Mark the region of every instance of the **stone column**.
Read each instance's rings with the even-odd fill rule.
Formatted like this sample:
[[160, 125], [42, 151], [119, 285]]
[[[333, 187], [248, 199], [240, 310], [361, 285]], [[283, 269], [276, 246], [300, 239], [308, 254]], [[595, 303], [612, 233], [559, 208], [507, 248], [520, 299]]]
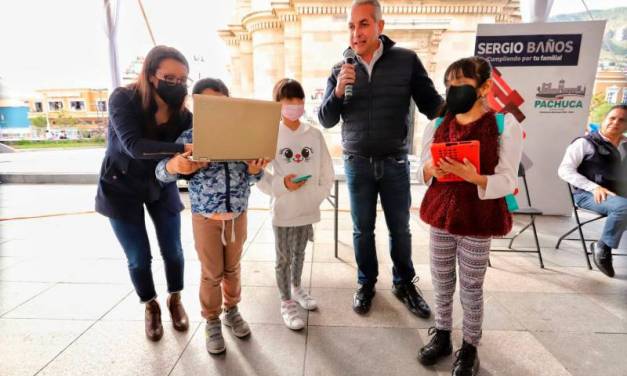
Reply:
[[242, 91], [241, 82], [241, 73], [240, 73], [242, 69], [241, 64], [240, 41], [234, 37], [228, 44], [231, 56], [231, 63], [230, 67], [231, 79], [231, 83], [229, 88], [233, 96], [239, 96]]
[[284, 59], [285, 77], [294, 79], [300, 82], [302, 81], [302, 54], [301, 27], [300, 20], [294, 12], [280, 14], [280, 18], [283, 22], [284, 42]]
[[244, 26], [252, 33], [253, 69], [254, 83], [253, 94], [254, 98], [265, 99], [271, 99], [272, 95], [272, 90], [276, 82], [285, 76], [284, 65], [285, 65], [284, 52], [284, 37], [282, 23], [272, 12], [256, 12], [244, 20]]
[[251, 36], [248, 32], [244, 32], [239, 35], [240, 44], [239, 42], [240, 58], [240, 69], [239, 73], [240, 77], [240, 86], [241, 90], [238, 95], [238, 96], [246, 98], [252, 98], [254, 93], [254, 81], [253, 58], [253, 52]]
[[240, 65], [240, 60], [239, 41], [231, 28], [223, 30], [219, 30], [218, 33], [222, 40], [224, 40], [228, 47], [231, 59], [228, 65], [228, 69], [230, 73], [231, 78], [231, 82], [229, 86], [230, 90], [234, 95], [240, 91], [240, 76], [239, 71], [241, 70]]
[[442, 42], [443, 36], [445, 30], [441, 29], [433, 29], [429, 37], [428, 44], [427, 43], [421, 48], [427, 47], [429, 58], [429, 62], [424, 62], [426, 68], [433, 81], [436, 73], [436, 69], [438, 68], [437, 59], [438, 51], [439, 53], [440, 43]]

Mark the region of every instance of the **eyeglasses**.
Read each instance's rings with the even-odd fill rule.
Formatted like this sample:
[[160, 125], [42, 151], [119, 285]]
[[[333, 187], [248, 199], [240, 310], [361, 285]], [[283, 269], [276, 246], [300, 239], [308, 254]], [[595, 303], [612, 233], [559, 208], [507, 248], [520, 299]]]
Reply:
[[187, 86], [190, 81], [189, 77], [185, 77], [179, 78], [174, 75], [164, 75], [160, 78], [158, 74], [154, 76], [163, 81], [168, 85], [170, 86], [174, 86], [178, 84], [185, 86]]

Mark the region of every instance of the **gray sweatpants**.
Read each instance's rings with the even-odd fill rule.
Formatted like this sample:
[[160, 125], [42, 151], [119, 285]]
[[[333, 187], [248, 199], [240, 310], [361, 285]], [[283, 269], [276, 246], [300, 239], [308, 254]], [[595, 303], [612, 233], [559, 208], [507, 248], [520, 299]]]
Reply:
[[291, 285], [295, 287], [300, 287], [306, 246], [308, 241], [313, 241], [313, 225], [304, 225], [306, 226], [288, 227], [281, 227], [273, 226], [275, 238], [276, 262], [275, 268], [277, 283], [282, 301], [291, 299], [290, 277], [291, 279]]

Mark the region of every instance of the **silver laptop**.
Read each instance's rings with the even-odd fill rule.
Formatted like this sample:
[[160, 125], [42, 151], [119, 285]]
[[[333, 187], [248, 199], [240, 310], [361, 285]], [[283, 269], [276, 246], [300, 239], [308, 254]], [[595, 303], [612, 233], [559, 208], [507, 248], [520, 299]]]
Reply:
[[281, 113], [281, 104], [277, 102], [194, 94], [193, 99], [193, 151], [192, 160], [197, 161], [231, 161], [248, 160], [264, 158], [273, 159], [276, 152], [278, 132]]

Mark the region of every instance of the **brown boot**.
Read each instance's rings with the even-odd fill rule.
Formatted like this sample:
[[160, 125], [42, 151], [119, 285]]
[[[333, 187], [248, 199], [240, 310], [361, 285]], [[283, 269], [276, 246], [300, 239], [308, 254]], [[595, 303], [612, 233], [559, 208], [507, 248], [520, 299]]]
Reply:
[[167, 300], [167, 305], [172, 319], [173, 327], [178, 331], [183, 332], [188, 330], [189, 326], [189, 320], [181, 301], [181, 297], [179, 292], [170, 294]]
[[154, 299], [145, 304], [145, 331], [147, 338], [154, 342], [158, 341], [162, 338], [163, 334], [163, 329], [161, 321], [161, 313], [159, 305], [157, 301]]

